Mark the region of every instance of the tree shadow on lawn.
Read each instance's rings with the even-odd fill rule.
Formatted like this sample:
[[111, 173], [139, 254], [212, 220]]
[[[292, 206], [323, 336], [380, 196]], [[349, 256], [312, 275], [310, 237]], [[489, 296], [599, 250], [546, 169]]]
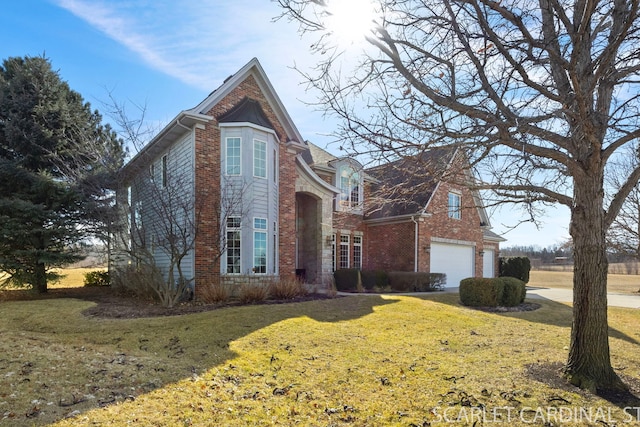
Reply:
[[[132, 318], [108, 318], [86, 317], [83, 312], [93, 310], [75, 299], [61, 298], [59, 305], [51, 295], [44, 301], [25, 301], [22, 310], [32, 310], [26, 314], [16, 312], [12, 334], [23, 337], [19, 353], [30, 355], [5, 366], [0, 362], [0, 373], [16, 372], [15, 384], [26, 388], [14, 391], [20, 401], [12, 406], [11, 425], [31, 425], [52, 423], [73, 414], [78, 415], [93, 409], [134, 399], [138, 396], [214, 369], [225, 370], [228, 362], [237, 357], [232, 342], [284, 321], [301, 319], [301, 328], [312, 327], [304, 318], [320, 322], [335, 323], [353, 320], [372, 314], [377, 307], [399, 302], [382, 296], [326, 298], [295, 303], [265, 304], [221, 308], [182, 315]], [[255, 336], [257, 352], [251, 357], [273, 357], [288, 348], [296, 348], [296, 339], [278, 334], [277, 330]], [[34, 405], [32, 401], [36, 397], [44, 402], [53, 402], [40, 412], [40, 404]], [[302, 357], [313, 357], [313, 349], [299, 348]], [[59, 363], [43, 350], [53, 347]], [[13, 302], [0, 302], [5, 308], [10, 309]], [[104, 300], [96, 304], [109, 304]], [[318, 345], [323, 345], [320, 335]]]
[[[433, 299], [452, 306], [460, 308], [479, 311], [500, 316], [511, 317], [517, 317], [532, 322], [568, 328], [572, 326], [572, 307], [566, 304], [557, 302], [546, 298], [526, 299], [524, 304], [530, 304], [543, 303], [539, 309], [532, 310], [528, 307], [524, 309], [506, 310], [497, 310], [487, 307], [469, 307], [464, 305], [460, 302], [458, 294], [450, 293], [424, 293], [424, 299]], [[609, 329], [609, 337], [619, 339], [635, 345], [640, 345], [640, 342], [634, 338], [610, 326]]]
[[[572, 306], [544, 298], [538, 299], [526, 299], [526, 303], [540, 303], [540, 308], [536, 310], [517, 310], [511, 311], [489, 310], [464, 306], [458, 298], [446, 297], [439, 297], [435, 295], [425, 294], [424, 299], [429, 299], [452, 306], [465, 309], [476, 310], [495, 315], [513, 318], [518, 318], [532, 322], [565, 328], [571, 328], [572, 322]], [[625, 391], [597, 391], [597, 396], [622, 409], [635, 420], [640, 421], [640, 379], [620, 372], [616, 372], [629, 388]], [[590, 393], [571, 385], [563, 376], [563, 363], [538, 363], [527, 366], [527, 375], [533, 379], [556, 388], [578, 393], [589, 397]], [[636, 339], [614, 328], [609, 326], [609, 337], [619, 339], [634, 345], [640, 345]]]

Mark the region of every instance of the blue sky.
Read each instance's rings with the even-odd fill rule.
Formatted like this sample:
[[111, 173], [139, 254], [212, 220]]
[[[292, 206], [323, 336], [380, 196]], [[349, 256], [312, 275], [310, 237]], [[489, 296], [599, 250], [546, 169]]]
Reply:
[[[330, 133], [334, 124], [305, 102], [315, 102], [314, 94], [306, 92], [300, 76], [292, 67], [309, 68], [315, 61], [309, 51], [310, 39], [301, 40], [294, 25], [285, 21], [271, 22], [281, 12], [273, 2], [265, 0], [11, 0], [3, 2], [0, 18], [0, 58], [46, 55], [67, 83], [96, 108], [101, 109], [101, 103], [108, 101], [109, 91], [117, 101], [146, 105], [146, 119], [157, 126], [165, 124], [181, 111], [195, 106], [228, 77], [254, 57], [259, 59], [274, 87], [304, 138], [332, 151]], [[489, 211], [494, 231], [509, 239], [504, 245], [536, 245], [544, 247], [562, 242], [568, 235], [568, 209], [550, 209], [542, 220], [543, 228], [539, 231], [532, 225], [523, 225], [512, 231], [508, 227], [517, 223], [521, 213], [512, 207], [506, 207], [498, 211]]]

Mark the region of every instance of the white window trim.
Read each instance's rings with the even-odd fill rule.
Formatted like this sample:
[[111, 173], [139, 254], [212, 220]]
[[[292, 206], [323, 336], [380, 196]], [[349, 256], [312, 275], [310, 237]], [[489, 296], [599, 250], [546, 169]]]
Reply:
[[[268, 224], [268, 219], [261, 217], [254, 217], [253, 222], [254, 227], [253, 240], [253, 260], [252, 262], [253, 266], [252, 270], [254, 274], [261, 275], [268, 274], [269, 270], [269, 259]], [[264, 236], [264, 240], [265, 244], [264, 248], [265, 252], [264, 255], [265, 267], [265, 271], [260, 273], [256, 272], [257, 265], [256, 264], [256, 238], [259, 234]], [[256, 227], [256, 220], [264, 220], [265, 228], [260, 228]]]
[[[226, 176], [242, 176], [242, 137], [238, 136], [228, 136], [225, 139], [224, 163], [225, 162], [224, 168]], [[229, 159], [228, 148], [230, 139], [235, 139], [239, 140], [239, 157], [238, 172], [237, 174], [233, 173], [229, 173]]]
[[[253, 138], [253, 175], [255, 178], [266, 179], [268, 178], [268, 151], [267, 149], [268, 145], [267, 141], [257, 138]], [[256, 175], [256, 152], [257, 154], [256, 145], [257, 143], [263, 144], [264, 148], [263, 152], [264, 154], [264, 176], [260, 175]]]
[[[350, 211], [361, 211], [363, 206], [364, 193], [362, 171], [356, 169], [350, 164], [343, 164], [337, 167], [336, 179], [335, 186], [340, 189], [340, 193], [337, 197], [336, 210], [345, 212]], [[357, 174], [358, 178], [356, 184], [358, 188], [357, 195], [358, 201], [354, 202], [352, 198], [354, 187], [353, 183], [354, 183], [353, 175]], [[349, 170], [349, 176], [342, 176], [344, 170]], [[343, 178], [347, 180], [346, 189], [342, 184]]]
[[[354, 248], [352, 253], [353, 263], [353, 268], [355, 268], [362, 269], [363, 259], [363, 250], [362, 252], [363, 244], [363, 236], [361, 235], [354, 235], [352, 241], [353, 239], [353, 248]], [[359, 265], [356, 265], [356, 262], [355, 257], [356, 253], [355, 248], [359, 246], [359, 257], [360, 257], [359, 261]], [[359, 242], [356, 241], [359, 240]]]
[[[226, 244], [225, 265], [225, 274], [230, 275], [238, 275], [242, 273], [242, 230], [242, 217], [235, 215], [231, 215], [226, 218], [225, 231]], [[240, 241], [240, 257], [239, 255], [240, 263], [240, 267], [238, 272], [229, 272], [229, 256], [228, 233], [231, 231], [239, 233]], [[237, 227], [229, 227], [229, 219], [236, 218], [240, 220], [239, 223], [240, 225]]]
[[[459, 192], [455, 191], [449, 191], [447, 195], [447, 214], [449, 218], [457, 220], [461, 220], [462, 218], [461, 212], [462, 208], [462, 196]], [[454, 210], [450, 202], [450, 199], [452, 195], [457, 197], [458, 203], [457, 209]]]
[[[341, 234], [339, 244], [340, 249], [338, 253], [338, 269], [346, 269], [350, 268], [351, 264], [351, 242], [350, 235]], [[346, 267], [342, 266], [342, 246], [346, 246], [347, 250], [346, 263]], [[346, 241], [343, 241], [343, 238], [346, 238]]]

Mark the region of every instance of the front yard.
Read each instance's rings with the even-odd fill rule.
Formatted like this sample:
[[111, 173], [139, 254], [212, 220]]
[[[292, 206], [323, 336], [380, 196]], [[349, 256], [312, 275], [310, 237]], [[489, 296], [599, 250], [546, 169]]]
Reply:
[[[56, 422], [58, 426], [95, 425], [227, 425], [402, 426], [503, 424], [508, 425], [603, 425], [633, 425], [637, 416], [626, 406], [640, 406], [636, 401], [612, 403], [568, 386], [557, 372], [567, 357], [571, 317], [570, 306], [540, 300], [542, 307], [534, 312], [488, 313], [459, 306], [456, 294], [433, 293], [422, 297], [365, 295], [297, 303], [235, 307], [179, 316], [131, 319], [104, 319], [82, 315], [94, 303], [76, 299], [58, 299], [0, 302], [0, 425], [42, 425]], [[638, 391], [640, 372], [640, 310], [611, 308], [610, 313], [612, 361], [618, 373]]]

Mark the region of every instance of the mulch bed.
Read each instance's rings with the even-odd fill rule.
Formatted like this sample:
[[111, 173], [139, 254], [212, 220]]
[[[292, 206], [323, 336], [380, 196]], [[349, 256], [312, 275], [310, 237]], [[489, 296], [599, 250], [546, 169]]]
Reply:
[[[54, 288], [43, 294], [36, 294], [31, 291], [13, 290], [0, 293], [0, 301], [9, 300], [39, 300], [63, 298], [71, 298], [94, 302], [96, 305], [83, 311], [84, 315], [88, 317], [105, 318], [137, 318], [182, 315], [209, 311], [225, 307], [237, 306], [241, 304], [233, 301], [211, 304], [192, 302], [181, 303], [171, 308], [163, 307], [155, 301], [142, 299], [135, 296], [116, 293], [108, 286], [96, 287]], [[333, 298], [324, 294], [311, 293], [305, 296], [287, 300], [265, 300], [260, 304], [275, 304], [308, 301]]]
[[535, 311], [541, 307], [541, 305], [537, 303], [522, 303], [518, 305], [511, 307], [505, 307], [501, 306], [495, 307], [468, 307], [473, 308], [482, 311], [494, 313], [519, 312]]

